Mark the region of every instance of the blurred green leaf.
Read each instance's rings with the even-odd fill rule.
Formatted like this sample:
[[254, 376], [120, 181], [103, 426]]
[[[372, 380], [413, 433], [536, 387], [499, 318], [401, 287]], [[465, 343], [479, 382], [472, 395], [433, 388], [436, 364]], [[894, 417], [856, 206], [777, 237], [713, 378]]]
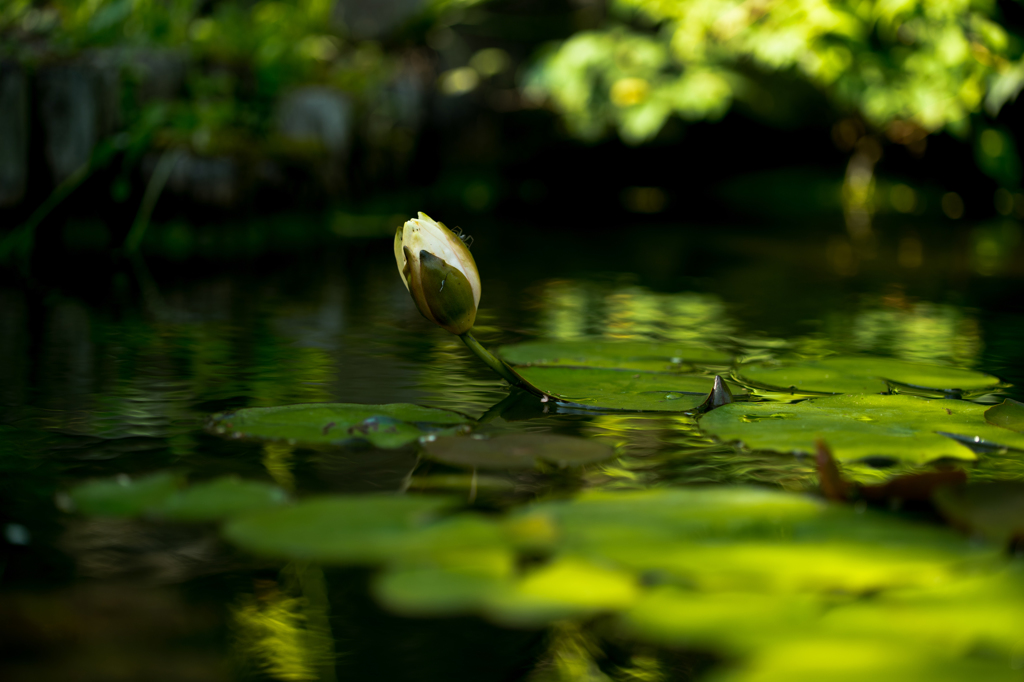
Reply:
[[184, 484], [184, 477], [170, 472], [161, 472], [133, 480], [125, 475], [112, 479], [90, 481], [74, 487], [68, 493], [75, 510], [89, 516], [112, 517], [133, 517], [142, 515], [165, 501], [177, 492]]
[[398, 558], [410, 558], [419, 554], [429, 556], [463, 548], [479, 548], [482, 544], [481, 535], [497, 543], [497, 532], [485, 524], [458, 522], [450, 524], [436, 523], [440, 514], [455, 504], [452, 499], [444, 497], [382, 495], [354, 495], [343, 497], [327, 497], [310, 499], [291, 505], [259, 511], [229, 520], [222, 532], [229, 541], [253, 553], [272, 557], [337, 564], [374, 564]]
[[281, 504], [287, 501], [287, 494], [278, 487], [264, 482], [243, 480], [235, 476], [227, 476], [192, 485], [185, 489], [176, 491], [147, 510], [147, 514], [172, 521], [195, 522], [215, 521], [265, 507]]

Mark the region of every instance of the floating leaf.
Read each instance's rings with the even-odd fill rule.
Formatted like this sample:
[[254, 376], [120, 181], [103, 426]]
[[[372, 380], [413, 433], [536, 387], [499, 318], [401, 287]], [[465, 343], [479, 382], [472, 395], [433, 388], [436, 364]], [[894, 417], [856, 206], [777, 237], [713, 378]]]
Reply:
[[133, 480], [124, 475], [111, 479], [91, 481], [79, 485], [71, 489], [68, 494], [75, 509], [83, 514], [91, 516], [122, 517], [135, 517], [160, 504], [173, 495], [185, 483], [182, 476], [168, 472], [161, 472]]
[[929, 647], [911, 647], [898, 639], [877, 637], [848, 637], [819, 635], [777, 641], [771, 646], [764, 647], [740, 665], [707, 677], [710, 682], [838, 682], [863, 682], [867, 680], [898, 680], [902, 682], [962, 682], [966, 680], [983, 680], [995, 682], [1010, 682], [1020, 676], [1005, 662], [982, 657], [965, 658]]
[[903, 643], [920, 642], [958, 653], [984, 649], [993, 653], [1001, 649], [1005, 660], [1012, 661], [1019, 655], [1020, 634], [1024, 627], [1024, 611], [1020, 606], [1024, 598], [1024, 576], [1017, 562], [994, 574], [986, 573], [973, 576], [944, 585], [891, 591], [870, 600], [851, 602], [826, 612], [819, 626], [824, 630], [844, 636], [883, 636]]
[[184, 490], [179, 490], [146, 511], [150, 514], [170, 520], [198, 522], [213, 521], [261, 508], [281, 504], [287, 500], [287, 494], [278, 487], [264, 482], [243, 480], [235, 476], [227, 476], [193, 485]]
[[1024, 432], [1024, 404], [1011, 399], [1005, 399], [1002, 403], [986, 410], [985, 414], [985, 418], [990, 424], [1020, 432]]
[[731, 363], [733, 356], [724, 352], [701, 346], [667, 343], [594, 340], [578, 340], [574, 341], [534, 341], [501, 347], [498, 352], [503, 359], [514, 365], [573, 366], [577, 367], [606, 368], [640, 371], [663, 372], [699, 364], [724, 365]]
[[374, 593], [387, 608], [404, 615], [433, 616], [478, 613], [499, 624], [518, 627], [538, 627], [560, 619], [593, 615], [598, 612], [619, 610], [632, 604], [640, 594], [637, 577], [632, 572], [603, 567], [576, 557], [560, 557], [549, 563], [533, 567], [520, 576], [515, 576], [513, 556], [507, 552], [503, 555], [480, 553], [460, 556], [460, 563], [443, 566], [402, 567], [386, 570], [374, 583]]
[[449, 497], [380, 495], [353, 495], [309, 499], [290, 506], [262, 510], [228, 521], [223, 532], [228, 540], [254, 553], [282, 558], [340, 564], [373, 564], [399, 557], [408, 557], [417, 553], [429, 555], [466, 547], [478, 547], [486, 542], [499, 543], [497, 529], [483, 521], [470, 523], [464, 518], [447, 522], [437, 522], [437, 515], [455, 503]]
[[[521, 367], [516, 370], [527, 380], [544, 391], [556, 395], [568, 404], [586, 408], [629, 411], [659, 411], [680, 412], [694, 409], [703, 403], [714, 386], [714, 377], [661, 373], [624, 371], [611, 369], [551, 367]], [[734, 393], [743, 390], [733, 386]]]
[[851, 356], [833, 356], [817, 360], [803, 360], [780, 364], [761, 364], [742, 367], [738, 373], [743, 380], [777, 389], [829, 393], [880, 393], [889, 391], [888, 381], [919, 388], [946, 391], [976, 391], [998, 387], [999, 378], [979, 372], [937, 365], [918, 363], [890, 358]]
[[374, 581], [373, 590], [376, 597], [386, 608], [401, 615], [410, 616], [437, 616], [458, 615], [479, 611], [490, 594], [509, 589], [511, 566], [510, 560], [507, 568], [499, 565], [489, 566], [476, 564], [454, 567], [405, 567], [386, 570]]
[[639, 581], [634, 573], [598, 564], [578, 557], [562, 556], [549, 563], [530, 570], [506, 590], [496, 590], [487, 595], [484, 608], [489, 618], [501, 624], [520, 627], [540, 626], [563, 618], [587, 616], [601, 612], [619, 610], [630, 606], [640, 595]]
[[838, 460], [848, 460], [873, 457], [884, 457], [913, 462], [924, 462], [946, 457], [967, 460], [977, 459], [975, 453], [965, 444], [941, 434], [956, 435], [967, 441], [978, 440], [1008, 447], [1024, 448], [1024, 437], [984, 422], [985, 406], [958, 400], [932, 399], [903, 395], [843, 395], [809, 399], [793, 404], [765, 403], [733, 403], [709, 412], [700, 419], [700, 426], [707, 433], [725, 441], [740, 441], [750, 449], [813, 454], [817, 437], [825, 439]]
[[1000, 553], [996, 547], [973, 543], [946, 528], [908, 522], [872, 511], [860, 512], [849, 506], [830, 505], [811, 497], [749, 487], [671, 489], [624, 493], [585, 493], [575, 500], [537, 504], [523, 512], [517, 523], [553, 524], [549, 549], [602, 560], [618, 567], [643, 573], [652, 579], [685, 584], [703, 590], [850, 592], [868, 592], [888, 587], [941, 584], [963, 572], [994, 561]]
[[955, 525], [1001, 543], [1006, 543], [1015, 539], [1024, 539], [1024, 481], [993, 481], [941, 488], [935, 492], [933, 499], [940, 512]]
[[615, 455], [614, 447], [594, 440], [548, 433], [514, 433], [487, 438], [481, 437], [445, 437], [424, 443], [424, 450], [431, 459], [452, 465], [490, 469], [533, 469], [540, 461], [562, 467], [585, 464], [609, 459]]
[[671, 646], [741, 652], [762, 645], [770, 645], [779, 640], [801, 635], [813, 631], [824, 608], [819, 600], [809, 595], [742, 593], [738, 592], [704, 593], [667, 586], [652, 589], [619, 617], [619, 622], [629, 634], [645, 641]]
[[453, 433], [453, 427], [470, 423], [469, 419], [451, 411], [408, 404], [365, 405], [361, 404], [326, 403], [322, 404], [304, 404], [258, 408], [246, 408], [233, 412], [214, 415], [209, 428], [216, 433], [244, 437], [288, 441], [307, 444], [341, 444], [354, 441], [367, 441], [380, 448], [394, 448], [407, 444], [428, 433]]

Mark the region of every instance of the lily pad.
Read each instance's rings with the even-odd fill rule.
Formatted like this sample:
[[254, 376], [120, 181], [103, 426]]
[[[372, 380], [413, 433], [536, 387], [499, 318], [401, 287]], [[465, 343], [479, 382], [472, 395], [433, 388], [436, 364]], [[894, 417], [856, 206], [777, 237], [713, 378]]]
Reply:
[[[517, 372], [535, 386], [570, 405], [593, 409], [628, 411], [652, 411], [679, 412], [691, 410], [702, 404], [714, 386], [714, 377], [665, 373], [640, 372], [593, 368], [539, 367], [517, 367]], [[743, 389], [733, 387], [733, 392], [744, 393]]]
[[146, 511], [149, 514], [170, 520], [195, 522], [214, 521], [257, 509], [281, 504], [287, 501], [287, 494], [277, 486], [259, 481], [243, 480], [235, 476], [227, 476], [189, 486], [187, 489], [177, 491]]
[[765, 594], [736, 592], [704, 593], [662, 585], [650, 591], [619, 617], [619, 623], [631, 636], [650, 642], [671, 646], [680, 646], [738, 653], [813, 631], [824, 609], [823, 604], [815, 596], [771, 593]]
[[891, 591], [871, 600], [855, 601], [830, 610], [823, 617], [820, 628], [832, 633], [847, 636], [881, 636], [908, 643], [914, 641], [939, 647], [947, 651], [966, 652], [983, 648], [991, 652], [1000, 651], [1010, 661], [1019, 654], [1020, 632], [1024, 629], [1024, 611], [1020, 607], [1024, 594], [1024, 577], [1018, 562], [996, 573], [984, 573], [941, 586]]
[[215, 433], [240, 437], [287, 441], [306, 444], [343, 444], [355, 441], [367, 441], [380, 448], [393, 448], [405, 445], [429, 433], [452, 434], [472, 420], [451, 411], [408, 404], [365, 405], [361, 404], [325, 403], [321, 404], [300, 404], [275, 407], [245, 408], [232, 412], [213, 415], [209, 427]]
[[928, 647], [910, 647], [904, 642], [890, 638], [874, 637], [848, 637], [820, 635], [775, 642], [772, 646], [762, 648], [743, 664], [706, 677], [709, 682], [835, 682], [860, 682], [873, 679], [906, 682], [961, 682], [965, 680], [983, 680], [995, 682], [1010, 682], [1020, 675], [1005, 662], [982, 657], [969, 658]]
[[492, 469], [533, 469], [541, 462], [561, 467], [585, 464], [610, 459], [616, 454], [613, 447], [595, 440], [548, 433], [515, 433], [495, 436], [491, 438], [477, 437], [447, 437], [425, 442], [423, 447], [428, 457], [437, 461], [458, 466]]
[[386, 607], [399, 614], [413, 616], [437, 616], [469, 613], [479, 610], [489, 594], [508, 589], [515, 571], [515, 556], [508, 546], [485, 541], [482, 547], [467, 548], [463, 551], [446, 553], [423, 565], [407, 561], [388, 567], [374, 581], [373, 590], [378, 600]]
[[741, 379], [780, 390], [806, 391], [824, 393], [880, 393], [889, 391], [888, 381], [920, 388], [944, 391], [975, 391], [997, 387], [1000, 383], [999, 378], [979, 372], [937, 365], [917, 363], [891, 358], [848, 356], [834, 356], [816, 360], [802, 360], [780, 364], [761, 364], [742, 367], [739, 372]]
[[576, 557], [560, 557], [549, 563], [533, 567], [520, 576], [515, 576], [510, 554], [507, 561], [499, 559], [484, 562], [482, 554], [477, 560], [449, 566], [405, 567], [385, 571], [375, 582], [374, 591], [383, 604], [392, 610], [405, 615], [432, 616], [480, 613], [498, 624], [517, 627], [539, 627], [564, 618], [589, 616], [599, 612], [621, 610], [635, 602], [640, 593], [637, 577], [631, 572], [598, 565]]
[[1000, 404], [990, 408], [985, 413], [985, 418], [990, 424], [1020, 432], [1024, 432], [1024, 404], [1011, 399], [1006, 399]]
[[[733, 403], [714, 410], [701, 417], [700, 426], [707, 433], [725, 441], [740, 441], [750, 449], [800, 453], [814, 453], [816, 438], [824, 439], [838, 460], [847, 460], [880, 457], [919, 463], [942, 458], [973, 460], [978, 457], [965, 442], [979, 441], [1024, 450], [1024, 436], [989, 424], [984, 420], [985, 406], [959, 400], [931, 399], [905, 395], [843, 395], [809, 399], [795, 404], [763, 403]], [[961, 439], [955, 440], [942, 434], [952, 434]]]
[[469, 523], [464, 519], [443, 523], [438, 522], [438, 514], [457, 503], [446, 497], [381, 495], [351, 495], [353, 496], [312, 498], [293, 505], [257, 511], [229, 521], [223, 529], [224, 536], [233, 543], [253, 553], [281, 558], [339, 564], [375, 564], [398, 557], [408, 557], [415, 553], [435, 554], [465, 547], [479, 546], [485, 541], [497, 543], [498, 532], [491, 524]]
[[885, 588], [940, 584], [998, 560], [1000, 548], [970, 541], [947, 528], [909, 522], [880, 513], [859, 512], [850, 507], [830, 505], [806, 496], [749, 487], [691, 488], [623, 493], [585, 493], [573, 501], [540, 503], [524, 511], [514, 524], [552, 525], [549, 549], [589, 558], [649, 576], [649, 580], [681, 584], [701, 590], [830, 593], [836, 590], [861, 594]]
[[573, 556], [561, 556], [549, 563], [530, 570], [507, 589], [493, 591], [486, 596], [484, 608], [489, 619], [504, 625], [519, 627], [531, 627], [543, 625], [563, 618], [589, 616], [601, 612], [621, 610], [633, 604], [641, 593], [638, 579], [635, 573]]
[[667, 343], [594, 340], [578, 340], [574, 341], [534, 341], [501, 347], [498, 352], [503, 359], [514, 365], [568, 366], [596, 368], [609, 368], [638, 371], [665, 372], [695, 365], [726, 365], [732, 362], [732, 356], [724, 352], [701, 346]]
[[68, 494], [75, 510], [89, 516], [114, 517], [132, 517], [141, 516], [150, 509], [160, 504], [170, 497], [184, 485], [184, 477], [170, 472], [161, 472], [132, 480], [127, 476], [119, 476], [115, 478], [85, 482], [71, 489]]
[[109, 479], [86, 482], [70, 490], [68, 495], [75, 510], [91, 516], [139, 517], [144, 516], [176, 521], [191, 522], [213, 521], [260, 508], [283, 503], [288, 499], [286, 493], [276, 486], [264, 482], [243, 480], [235, 476], [227, 476], [195, 484], [186, 488], [183, 476], [168, 472], [158, 473], [132, 480], [126, 476]]

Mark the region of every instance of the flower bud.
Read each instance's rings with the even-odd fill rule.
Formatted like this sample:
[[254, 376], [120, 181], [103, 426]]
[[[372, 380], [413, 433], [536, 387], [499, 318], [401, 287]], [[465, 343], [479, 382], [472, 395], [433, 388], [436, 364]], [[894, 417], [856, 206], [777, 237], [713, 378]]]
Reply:
[[419, 311], [425, 317], [453, 334], [463, 334], [473, 327], [480, 298], [481, 286], [478, 272], [470, 251], [463, 241], [443, 224], [434, 221], [421, 212], [418, 219], [409, 220], [397, 230], [395, 241], [395, 254], [399, 272]]

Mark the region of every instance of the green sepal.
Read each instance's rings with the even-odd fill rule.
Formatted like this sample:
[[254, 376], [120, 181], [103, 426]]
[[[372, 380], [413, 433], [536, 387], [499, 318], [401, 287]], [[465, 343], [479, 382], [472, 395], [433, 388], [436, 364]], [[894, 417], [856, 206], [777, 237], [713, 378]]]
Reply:
[[420, 253], [420, 278], [424, 299], [434, 319], [439, 326], [454, 334], [462, 334], [472, 328], [475, 321], [476, 307], [471, 284], [463, 273], [443, 260], [422, 249]]

